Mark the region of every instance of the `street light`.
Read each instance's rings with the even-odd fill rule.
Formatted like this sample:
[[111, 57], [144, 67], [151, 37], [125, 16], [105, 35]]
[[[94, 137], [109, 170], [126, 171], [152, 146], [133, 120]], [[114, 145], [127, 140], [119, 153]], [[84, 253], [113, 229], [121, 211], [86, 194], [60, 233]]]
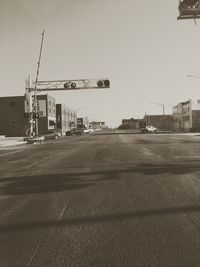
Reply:
[[163, 114], [163, 129], [165, 132], [165, 105], [160, 103], [155, 102], [151, 102], [152, 104], [156, 104], [157, 105], [162, 106]]

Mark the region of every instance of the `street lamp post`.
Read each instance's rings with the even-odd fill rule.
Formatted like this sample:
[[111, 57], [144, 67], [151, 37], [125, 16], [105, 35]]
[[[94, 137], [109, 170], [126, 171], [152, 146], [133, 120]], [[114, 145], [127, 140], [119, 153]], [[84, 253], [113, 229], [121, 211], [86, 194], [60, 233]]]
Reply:
[[160, 103], [155, 102], [151, 102], [152, 104], [156, 104], [157, 105], [162, 106], [163, 116], [163, 129], [165, 132], [165, 105]]

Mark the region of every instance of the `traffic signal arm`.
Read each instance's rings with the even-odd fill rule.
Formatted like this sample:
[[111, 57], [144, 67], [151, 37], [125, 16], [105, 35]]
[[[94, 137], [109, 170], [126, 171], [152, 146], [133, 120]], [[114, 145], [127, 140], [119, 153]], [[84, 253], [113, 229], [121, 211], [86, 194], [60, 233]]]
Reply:
[[90, 89], [101, 89], [110, 88], [110, 81], [108, 78], [104, 79], [106, 78], [102, 79], [91, 79], [71, 80], [66, 80], [46, 81], [38, 81], [37, 84], [36, 91], [47, 91], [66, 90], [71, 90]]

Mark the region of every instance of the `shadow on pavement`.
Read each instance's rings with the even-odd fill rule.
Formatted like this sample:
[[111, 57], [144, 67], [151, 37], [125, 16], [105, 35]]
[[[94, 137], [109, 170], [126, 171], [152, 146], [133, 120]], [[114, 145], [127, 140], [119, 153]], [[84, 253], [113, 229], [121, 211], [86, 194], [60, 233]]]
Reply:
[[[76, 172], [70, 173], [54, 174], [42, 175], [14, 177], [0, 178], [0, 194], [5, 195], [35, 194], [42, 193], [61, 192], [78, 189], [91, 186], [98, 182], [110, 180], [125, 179], [127, 177], [122, 175], [129, 174], [129, 178], [135, 178], [135, 174], [142, 174], [144, 179], [145, 176], [155, 176], [152, 178], [156, 179], [155, 175], [162, 175], [166, 173], [176, 175], [180, 175], [192, 173], [200, 171], [200, 166], [196, 164], [200, 161], [192, 161], [193, 164], [165, 164], [161, 165], [145, 164], [141, 164], [135, 167], [127, 166], [124, 169], [124, 165], [120, 167], [120, 165], [113, 165], [106, 168], [106, 166], [99, 166], [98, 170], [88, 171]], [[159, 180], [161, 177], [159, 176]]]
[[63, 219], [59, 221], [46, 221], [26, 223], [21, 223], [21, 224], [1, 226], [0, 229], [0, 233], [11, 233], [17, 231], [35, 230], [39, 229], [43, 229], [63, 227], [81, 225], [93, 224], [114, 223], [120, 222], [124, 220], [138, 219], [142, 219], [148, 217], [156, 217], [173, 215], [189, 213], [200, 213], [200, 205], [196, 206], [171, 207], [156, 209], [151, 209], [135, 211], [119, 214], [105, 214], [93, 216], [81, 217], [71, 218], [67, 219]]

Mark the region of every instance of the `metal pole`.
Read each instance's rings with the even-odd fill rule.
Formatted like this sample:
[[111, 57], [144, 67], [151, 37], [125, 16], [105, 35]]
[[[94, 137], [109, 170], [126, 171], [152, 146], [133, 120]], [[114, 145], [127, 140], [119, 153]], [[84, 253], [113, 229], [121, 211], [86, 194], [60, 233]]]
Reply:
[[163, 129], [165, 132], [165, 105], [163, 103]]
[[37, 99], [37, 86], [39, 74], [40, 63], [41, 59], [42, 50], [43, 44], [44, 35], [44, 31], [43, 29], [42, 36], [41, 44], [40, 48], [39, 59], [37, 65], [37, 70], [35, 83], [34, 94], [34, 111], [36, 115], [35, 120], [35, 133], [37, 137], [38, 135], [38, 117], [37, 119], [38, 114]]

